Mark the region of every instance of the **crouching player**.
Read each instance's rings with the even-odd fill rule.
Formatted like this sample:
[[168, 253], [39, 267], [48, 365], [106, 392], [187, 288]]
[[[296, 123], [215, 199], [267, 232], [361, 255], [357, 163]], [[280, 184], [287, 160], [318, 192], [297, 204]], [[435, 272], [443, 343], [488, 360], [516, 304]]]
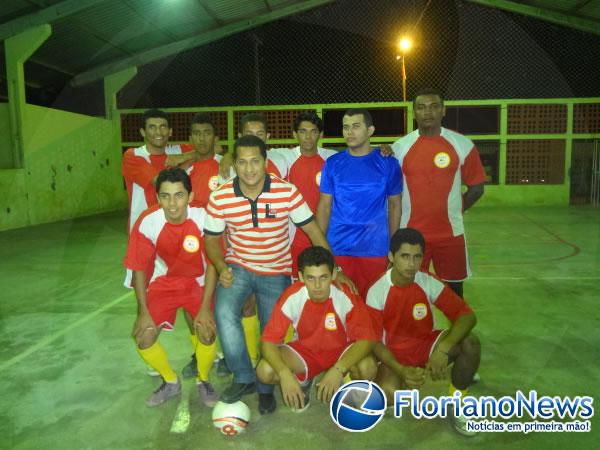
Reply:
[[[216, 272], [206, 257], [203, 231], [206, 214], [205, 209], [188, 206], [193, 198], [190, 178], [182, 168], [162, 170], [157, 177], [155, 185], [159, 204], [146, 210], [140, 217], [131, 233], [124, 265], [133, 271], [133, 283], [138, 305], [137, 315], [132, 334], [136, 342], [138, 352], [144, 361], [162, 376], [164, 383], [149, 397], [147, 406], [156, 406], [181, 393], [181, 384], [169, 363], [164, 349], [157, 340], [161, 329], [173, 329], [177, 311], [181, 307], [193, 317], [200, 317], [199, 310], [211, 307], [216, 281]], [[198, 334], [206, 345], [193, 336], [198, 369], [197, 388], [202, 402], [211, 407], [218, 401], [218, 397], [207, 378], [215, 355], [214, 324], [201, 324], [197, 321]], [[151, 279], [147, 280], [144, 270], [152, 262], [154, 269]]]
[[[393, 404], [394, 391], [398, 389], [418, 389], [424, 384], [427, 374], [435, 381], [444, 378], [448, 365], [452, 364], [451, 374], [450, 397], [458, 390], [464, 395], [478, 368], [480, 360], [480, 342], [471, 332], [476, 323], [475, 315], [468, 305], [445, 284], [426, 272], [419, 271], [425, 248], [423, 235], [415, 229], [405, 228], [398, 230], [391, 239], [389, 257], [392, 267], [369, 288], [367, 296], [367, 304], [371, 309], [375, 330], [383, 340], [375, 346], [374, 353], [381, 362], [376, 380], [388, 396], [388, 404]], [[449, 329], [444, 331], [434, 329], [434, 319], [431, 308], [435, 305], [451, 322]], [[466, 420], [452, 416], [453, 424], [459, 433], [470, 435], [466, 428]]]
[[[376, 362], [371, 352], [376, 338], [368, 311], [362, 300], [345, 287], [334, 284], [334, 259], [332, 254], [323, 247], [315, 246], [303, 250], [298, 257], [299, 281], [288, 287], [278, 300], [261, 338], [261, 359], [256, 369], [259, 380], [267, 384], [280, 384], [283, 401], [296, 412], [304, 411], [310, 404], [310, 390], [314, 377], [325, 372], [317, 386], [317, 398], [324, 402], [329, 402], [332, 396], [342, 384], [347, 372], [354, 378], [373, 378], [376, 373]], [[289, 325], [293, 326], [295, 339], [287, 344], [283, 344]]]

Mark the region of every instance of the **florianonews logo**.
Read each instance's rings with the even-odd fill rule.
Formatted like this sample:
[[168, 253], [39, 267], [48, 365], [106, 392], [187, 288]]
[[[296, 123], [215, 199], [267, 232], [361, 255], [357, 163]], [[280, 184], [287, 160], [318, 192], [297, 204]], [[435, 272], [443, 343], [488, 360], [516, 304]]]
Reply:
[[332, 398], [330, 405], [330, 414], [333, 421], [341, 428], [347, 431], [354, 432], [364, 432], [373, 428], [383, 417], [385, 413], [387, 405], [386, 397], [383, 391], [376, 383], [365, 380], [360, 380], [347, 383], [341, 387]]

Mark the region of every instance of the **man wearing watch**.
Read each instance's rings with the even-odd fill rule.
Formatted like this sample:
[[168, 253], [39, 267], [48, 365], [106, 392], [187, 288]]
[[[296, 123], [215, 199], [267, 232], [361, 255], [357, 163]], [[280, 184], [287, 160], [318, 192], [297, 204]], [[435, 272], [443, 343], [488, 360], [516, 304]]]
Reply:
[[[465, 395], [479, 366], [480, 358], [480, 344], [478, 338], [471, 332], [476, 323], [475, 314], [462, 298], [440, 280], [428, 273], [419, 271], [426, 245], [423, 235], [415, 229], [401, 228], [392, 236], [388, 258], [393, 266], [369, 288], [366, 300], [372, 314], [374, 327], [380, 341], [374, 348], [375, 355], [381, 362], [376, 380], [386, 394], [388, 400], [393, 402], [394, 392], [399, 389], [420, 389], [428, 376], [434, 381], [444, 379], [448, 365], [452, 365], [449, 395]], [[436, 330], [432, 310], [433, 305], [440, 310], [451, 323], [449, 330]], [[459, 433], [468, 435], [464, 418], [452, 417], [454, 427]]]
[[[300, 280], [285, 290], [274, 307], [271, 317], [262, 335], [262, 358], [257, 367], [257, 376], [265, 384], [280, 384], [283, 401], [295, 412], [305, 411], [310, 403], [310, 391], [313, 379], [320, 374], [325, 373], [317, 384], [317, 399], [327, 403], [341, 385], [347, 372], [355, 379], [373, 379], [377, 371], [376, 362], [371, 352], [375, 343], [376, 337], [367, 308], [361, 299], [347, 288], [334, 282], [337, 273], [334, 269], [334, 260], [331, 252], [322, 247], [314, 246], [303, 250], [298, 257], [299, 276]], [[284, 345], [284, 339], [289, 326], [294, 327], [294, 340]]]

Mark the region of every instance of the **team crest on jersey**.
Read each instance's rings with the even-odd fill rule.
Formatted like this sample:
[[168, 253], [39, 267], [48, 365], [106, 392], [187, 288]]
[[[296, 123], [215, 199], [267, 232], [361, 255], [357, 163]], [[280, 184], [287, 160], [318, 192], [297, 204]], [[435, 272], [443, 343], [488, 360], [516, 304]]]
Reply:
[[321, 171], [320, 171], [316, 174], [315, 179], [315, 181], [317, 186], [320, 186], [321, 176]]
[[444, 152], [438, 152], [434, 157], [434, 163], [436, 167], [441, 168], [445, 168], [449, 166], [451, 161], [450, 155], [448, 153]]
[[200, 247], [200, 243], [198, 238], [196, 236], [192, 235], [186, 235], [183, 242], [183, 249], [189, 253], [194, 253], [198, 251]]
[[427, 308], [425, 304], [421, 303], [418, 303], [413, 306], [413, 318], [416, 320], [421, 320], [427, 316]]
[[217, 189], [219, 185], [218, 180], [218, 176], [213, 176], [209, 179], [208, 184], [208, 186], [211, 191], [213, 191]]
[[326, 330], [333, 331], [337, 330], [336, 318], [334, 313], [331, 312], [326, 314], [324, 325]]

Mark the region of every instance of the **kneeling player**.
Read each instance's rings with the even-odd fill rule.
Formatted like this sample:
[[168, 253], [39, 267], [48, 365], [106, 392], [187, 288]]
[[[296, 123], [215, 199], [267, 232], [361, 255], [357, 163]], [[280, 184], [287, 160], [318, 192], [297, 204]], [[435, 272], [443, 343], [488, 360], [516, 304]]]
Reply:
[[[376, 362], [371, 353], [376, 338], [368, 311], [363, 302], [345, 286], [341, 287], [333, 283], [334, 277], [334, 257], [326, 248], [316, 246], [305, 249], [298, 257], [299, 281], [288, 287], [282, 294], [274, 308], [270, 319], [262, 335], [262, 358], [256, 369], [259, 380], [267, 384], [280, 384], [284, 403], [299, 413], [309, 406], [310, 398], [309, 394], [314, 377], [325, 372], [317, 387], [317, 397], [327, 403], [343, 382], [345, 375], [349, 372], [352, 378], [373, 378], [376, 373]], [[295, 340], [285, 345], [283, 341], [290, 324], [294, 329]]]
[[[140, 217], [131, 233], [124, 265], [133, 271], [133, 283], [138, 305], [138, 311], [132, 334], [136, 342], [138, 352], [145, 362], [157, 371], [165, 381], [147, 401], [148, 406], [156, 406], [181, 393], [181, 384], [169, 363], [164, 349], [157, 340], [161, 329], [173, 329], [178, 308], [182, 308], [193, 317], [201, 317], [200, 310], [211, 307], [216, 281], [216, 273], [213, 266], [209, 264], [205, 254], [203, 230], [206, 213], [204, 209], [188, 206], [194, 197], [189, 177], [183, 169], [176, 168], [160, 171], [155, 184], [159, 204], [146, 210]], [[207, 346], [193, 336], [198, 367], [198, 391], [204, 404], [211, 406], [218, 402], [218, 397], [208, 380], [208, 374], [215, 355], [214, 333], [215, 327], [197, 320], [199, 334], [204, 342], [212, 342]], [[151, 279], [147, 281], [144, 269], [153, 263], [154, 269]]]
[[[471, 332], [476, 323], [475, 315], [468, 305], [445, 284], [426, 272], [419, 271], [425, 248], [424, 238], [417, 230], [405, 228], [397, 231], [391, 239], [389, 257], [392, 267], [372, 285], [367, 294], [367, 304], [371, 309], [375, 329], [383, 340], [375, 346], [374, 353], [381, 362], [376, 381], [386, 393], [389, 402], [393, 401], [394, 391], [398, 389], [419, 389], [423, 384], [428, 373], [434, 381], [442, 379], [446, 373], [447, 366], [452, 363], [450, 395], [458, 390], [464, 395], [478, 368], [480, 359], [480, 342]], [[434, 329], [434, 318], [432, 312], [433, 304], [451, 321], [450, 329], [443, 331]], [[466, 421], [453, 417], [456, 430], [466, 435]]]

